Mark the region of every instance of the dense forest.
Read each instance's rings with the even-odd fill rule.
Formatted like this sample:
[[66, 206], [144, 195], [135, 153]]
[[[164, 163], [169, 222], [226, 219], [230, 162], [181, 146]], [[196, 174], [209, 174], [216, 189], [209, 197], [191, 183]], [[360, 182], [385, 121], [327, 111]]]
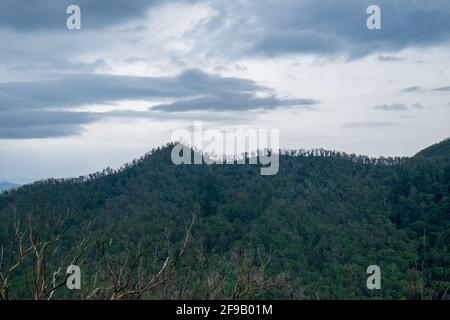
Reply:
[[[71, 179], [42, 181], [0, 194], [0, 299], [386, 299], [450, 299], [450, 140], [445, 140], [409, 158], [373, 158], [323, 150], [297, 150], [280, 152], [280, 170], [276, 176], [261, 176], [257, 165], [173, 165], [170, 159], [172, 144], [159, 148], [117, 170], [108, 169], [88, 176]], [[82, 273], [81, 290], [68, 290], [66, 286], [66, 267], [72, 264], [80, 266]], [[368, 290], [366, 268], [371, 265], [379, 265], [381, 270], [381, 290]]]

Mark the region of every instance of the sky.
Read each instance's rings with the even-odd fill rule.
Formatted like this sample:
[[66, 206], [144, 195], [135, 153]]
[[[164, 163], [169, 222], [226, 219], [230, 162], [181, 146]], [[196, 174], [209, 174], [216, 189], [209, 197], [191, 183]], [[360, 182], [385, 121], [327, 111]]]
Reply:
[[[169, 141], [174, 130], [192, 127], [195, 121], [203, 121], [205, 127], [222, 129], [245, 128], [280, 129], [280, 148], [323, 148], [373, 156], [411, 156], [420, 150], [450, 136], [450, 2], [446, 0], [198, 0], [194, 1], [142, 0], [95, 0], [1, 0], [0, 5], [0, 181], [26, 183], [47, 178], [77, 177], [108, 167], [116, 168]], [[81, 29], [69, 30], [66, 25], [68, 5], [80, 6]], [[381, 29], [370, 30], [367, 26], [369, 5], [378, 5], [381, 13]]]

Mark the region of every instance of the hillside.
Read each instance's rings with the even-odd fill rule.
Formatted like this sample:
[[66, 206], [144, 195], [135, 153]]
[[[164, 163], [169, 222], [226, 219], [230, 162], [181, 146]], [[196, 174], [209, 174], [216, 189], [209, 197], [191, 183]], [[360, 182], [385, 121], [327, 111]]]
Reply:
[[450, 157], [450, 138], [448, 138], [425, 149], [416, 154], [416, 157]]
[[[0, 195], [0, 241], [10, 261], [17, 261], [21, 241], [14, 230], [19, 220], [18, 233], [22, 235], [22, 248], [43, 248], [41, 255], [24, 255], [20, 266], [11, 273], [9, 287], [3, 290], [3, 298], [46, 298], [51, 292], [52, 298], [141, 299], [215, 298], [364, 299], [447, 299], [450, 282], [450, 161], [441, 155], [448, 149], [422, 151], [428, 156], [405, 159], [373, 159], [334, 152], [286, 152], [280, 157], [280, 172], [273, 176], [261, 176], [257, 165], [173, 165], [170, 159], [171, 145], [157, 149], [117, 171], [108, 170], [76, 179], [43, 181]], [[69, 261], [78, 263], [83, 271], [83, 285], [80, 291], [52, 290], [52, 274], [61, 266], [65, 268]], [[380, 265], [382, 276], [382, 290], [366, 289], [367, 266]], [[45, 268], [36, 274], [36, 261], [45, 261]], [[48, 285], [35, 288], [36, 279]]]

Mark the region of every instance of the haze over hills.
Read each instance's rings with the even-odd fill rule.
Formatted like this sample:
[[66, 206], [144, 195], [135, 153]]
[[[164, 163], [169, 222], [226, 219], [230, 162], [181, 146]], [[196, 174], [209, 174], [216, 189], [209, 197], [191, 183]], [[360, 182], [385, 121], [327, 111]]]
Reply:
[[13, 189], [20, 187], [20, 185], [12, 183], [6, 182], [0, 182], [0, 192], [1, 192]]
[[[41, 181], [0, 195], [0, 242], [13, 257], [19, 243], [15, 235], [16, 217], [22, 222], [23, 246], [29, 245], [28, 239], [52, 240], [45, 246], [45, 271], [38, 273], [34, 272], [37, 257], [29, 255], [11, 278], [8, 296], [18, 298], [32, 297], [31, 289], [37, 273], [41, 278], [37, 283], [49, 283], [47, 289], [39, 291], [38, 298], [45, 298], [50, 293], [52, 273], [73, 258], [83, 271], [82, 291], [69, 291], [63, 288], [51, 294], [53, 298], [146, 299], [234, 298], [371, 299], [448, 299], [450, 283], [450, 141], [446, 140], [425, 150], [410, 158], [382, 158], [376, 159], [324, 150], [282, 152], [279, 173], [273, 176], [261, 176], [258, 165], [173, 165], [170, 157], [172, 144], [159, 148], [116, 171], [108, 169], [83, 178]], [[382, 286], [381, 290], [368, 290], [366, 268], [377, 264], [381, 268]], [[151, 279], [149, 287], [142, 286], [144, 279]]]

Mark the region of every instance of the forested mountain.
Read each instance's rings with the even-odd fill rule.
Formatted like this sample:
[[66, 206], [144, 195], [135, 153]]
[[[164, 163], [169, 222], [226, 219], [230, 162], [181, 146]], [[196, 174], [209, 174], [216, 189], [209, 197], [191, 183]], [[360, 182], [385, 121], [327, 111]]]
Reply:
[[[100, 173], [74, 179], [41, 181], [0, 195], [0, 243], [2, 247], [0, 298], [53, 299], [65, 298], [84, 299], [132, 299], [227, 298], [350, 299], [448, 299], [450, 285], [450, 141], [446, 140], [425, 150], [410, 158], [370, 158], [322, 150], [281, 152], [279, 174], [272, 176], [261, 176], [257, 165], [173, 165], [170, 158], [171, 144], [157, 149], [117, 171], [107, 169]], [[70, 291], [65, 287], [65, 269], [70, 264], [79, 265], [82, 271], [82, 289]], [[368, 290], [366, 268], [377, 264], [381, 269], [381, 290]]]

